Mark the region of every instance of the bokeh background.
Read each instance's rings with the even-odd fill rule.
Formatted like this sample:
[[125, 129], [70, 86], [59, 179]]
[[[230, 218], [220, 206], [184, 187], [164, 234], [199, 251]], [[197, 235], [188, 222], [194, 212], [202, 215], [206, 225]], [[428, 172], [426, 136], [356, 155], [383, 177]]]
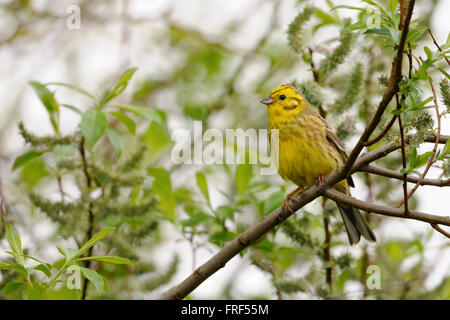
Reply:
[[[120, 162], [145, 147], [145, 166], [164, 168], [169, 172], [176, 206], [175, 220], [156, 215], [157, 224], [135, 243], [126, 238], [118, 238], [143, 262], [141, 270], [122, 273], [112, 269], [104, 271], [110, 284], [110, 294], [98, 297], [133, 299], [153, 299], [185, 277], [220, 249], [221, 244], [279, 204], [293, 185], [282, 181], [277, 175], [260, 177], [256, 169], [250, 171], [251, 180], [236, 188], [235, 166], [174, 165], [170, 159], [171, 142], [170, 133], [177, 128], [192, 129], [194, 119], [202, 121], [205, 128], [265, 128], [267, 124], [266, 108], [259, 101], [279, 84], [290, 82], [305, 83], [313, 79], [309, 67], [288, 45], [286, 33], [289, 24], [304, 6], [305, 1], [233, 0], [156, 0], [90, 1], [0, 0], [0, 173], [1, 195], [9, 209], [7, 219], [16, 225], [21, 235], [24, 247], [44, 261], [54, 262], [58, 255], [55, 245], [76, 246], [67, 232], [61, 233], [58, 225], [30, 203], [26, 194], [32, 189], [52, 200], [58, 200], [58, 186], [50, 174], [41, 174], [45, 164], [37, 163], [19, 170], [12, 170], [14, 159], [27, 150], [17, 126], [21, 120], [27, 129], [39, 135], [53, 134], [46, 111], [27, 81], [72, 83], [100, 96], [129, 66], [138, 69], [118, 102], [146, 106], [164, 111], [167, 126], [155, 128], [137, 118], [137, 135], [124, 139], [122, 156], [117, 156], [106, 139], [99, 141], [106, 146], [98, 152], [110, 163]], [[336, 292], [326, 294], [321, 259], [311, 247], [306, 249], [279, 231], [271, 235], [267, 248], [276, 249], [276, 257], [259, 248], [235, 258], [192, 293], [193, 299], [233, 298], [317, 298], [325, 296], [341, 298], [440, 298], [450, 296], [450, 251], [447, 239], [424, 223], [376, 216], [372, 219], [379, 243], [349, 247], [342, 232], [337, 235], [333, 255], [336, 259]], [[375, 106], [383, 89], [375, 79], [389, 71], [391, 52], [360, 36], [334, 79], [333, 90], [323, 91], [322, 96], [325, 105], [336, 99], [339, 86], [356, 63], [361, 63], [364, 74], [373, 87], [369, 102]], [[450, 2], [445, 0], [418, 1], [414, 17], [423, 17], [439, 43], [445, 43], [450, 29]], [[346, 146], [349, 151], [364, 127], [364, 120], [357, 117], [365, 96], [361, 93], [352, 108], [327, 118], [333, 125], [342, 129]], [[353, 195], [358, 198], [394, 203], [402, 198], [399, 183], [374, 180], [373, 195], [369, 195], [366, 176], [358, 174]], [[416, 192], [413, 206], [425, 212], [448, 215], [448, 190], [423, 186]], [[237, 214], [223, 223], [232, 231], [212, 239], [217, 226], [203, 221], [194, 226], [182, 222], [189, 220], [191, 209], [208, 213], [209, 208], [221, 208], [234, 208]], [[321, 201], [317, 200], [297, 214], [297, 220], [290, 225], [320, 242], [323, 237], [320, 216], [323, 210]], [[304, 34], [305, 41], [318, 52], [314, 57], [317, 63], [335, 46], [340, 26], [331, 24]], [[361, 267], [363, 255], [371, 257], [371, 263], [381, 266], [381, 290], [368, 293], [363, 284], [364, 276]], [[92, 102], [82, 95], [63, 87], [53, 87], [57, 101], [76, 106], [83, 111], [93, 106]], [[78, 130], [80, 116], [69, 109], [61, 108], [60, 126], [62, 135], [69, 135]], [[74, 177], [62, 177], [65, 192], [74, 199], [81, 195]], [[67, 25], [72, 4], [80, 7], [80, 29], [71, 30]], [[207, 178], [210, 201], [206, 201], [196, 183], [196, 172], [203, 172]], [[314, 1], [314, 6], [330, 14], [330, 1]], [[353, 10], [341, 9], [339, 16], [355, 19], [358, 13]], [[0, 243], [0, 259], [6, 259], [7, 242], [3, 239]], [[306, 26], [310, 29], [322, 21], [319, 13]], [[443, 119], [442, 134], [450, 134], [449, 120]], [[417, 52], [425, 45], [433, 46], [429, 37], [424, 36]], [[356, 1], [336, 1], [332, 4], [367, 5]], [[428, 177], [438, 177], [441, 171], [432, 169]], [[399, 167], [398, 159], [386, 165], [394, 169]], [[377, 59], [372, 61], [366, 53], [371, 49]], [[333, 217], [333, 222], [339, 231], [339, 216]], [[432, 146], [422, 145], [420, 151], [430, 151]], [[119, 132], [127, 132], [121, 124], [116, 123]], [[380, 64], [376, 70], [369, 71], [374, 63]], [[288, 282], [297, 288], [288, 290]], [[424, 97], [432, 95], [425, 88]]]

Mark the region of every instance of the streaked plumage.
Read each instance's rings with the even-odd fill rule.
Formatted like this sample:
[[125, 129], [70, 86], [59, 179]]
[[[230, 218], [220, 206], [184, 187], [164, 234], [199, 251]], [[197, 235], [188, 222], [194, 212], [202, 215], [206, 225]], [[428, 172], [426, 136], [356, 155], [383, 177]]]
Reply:
[[[279, 163], [278, 172], [283, 179], [292, 181], [299, 187], [309, 187], [320, 177], [326, 175], [342, 165], [347, 158], [343, 145], [333, 130], [321, 116], [314, 112], [307, 101], [290, 85], [282, 85], [273, 90], [270, 95], [261, 101], [268, 106], [269, 129], [279, 129]], [[344, 221], [350, 243], [355, 244], [359, 242], [361, 235], [368, 240], [377, 241], [375, 236], [358, 209], [342, 204], [337, 204]], [[334, 188], [339, 191], [350, 195], [349, 186], [355, 186], [350, 176], [348, 179], [337, 183]], [[273, 152], [277, 148], [271, 148]]]

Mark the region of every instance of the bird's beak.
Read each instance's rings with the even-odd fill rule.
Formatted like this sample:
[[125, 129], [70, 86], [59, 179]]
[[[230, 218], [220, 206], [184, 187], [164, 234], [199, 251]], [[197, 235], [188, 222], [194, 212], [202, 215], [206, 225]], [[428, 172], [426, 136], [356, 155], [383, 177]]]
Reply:
[[268, 96], [261, 100], [261, 103], [264, 104], [268, 105], [273, 103], [274, 102], [272, 98], [269, 97], [271, 96]]

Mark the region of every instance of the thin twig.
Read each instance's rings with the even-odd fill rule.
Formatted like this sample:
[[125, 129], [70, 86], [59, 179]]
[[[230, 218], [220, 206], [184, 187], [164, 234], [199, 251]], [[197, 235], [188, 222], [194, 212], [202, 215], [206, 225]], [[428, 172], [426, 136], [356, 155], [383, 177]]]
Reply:
[[[374, 165], [370, 164], [362, 167], [357, 171], [365, 172], [382, 176], [396, 179], [403, 180], [403, 174], [397, 171], [384, 168]], [[428, 185], [432, 186], [443, 187], [450, 186], [450, 177], [444, 180], [440, 179], [431, 179], [427, 178], [422, 180], [417, 176], [407, 175], [407, 181], [411, 183], [420, 183], [420, 185]]]
[[[404, 129], [402, 124], [401, 115], [399, 115], [398, 118], [401, 142], [401, 148], [402, 164], [403, 170], [406, 170], [406, 154], [404, 136]], [[403, 182], [404, 204], [405, 204], [404, 209], [405, 215], [407, 215], [409, 211], [408, 204], [408, 200], [407, 179], [407, 173], [403, 173]], [[400, 110], [401, 108], [399, 101], [398, 94], [396, 94], [396, 100], [397, 110]], [[402, 95], [402, 99], [404, 100], [404, 95]]]
[[[85, 148], [85, 141], [84, 137], [80, 140], [79, 150], [82, 161], [83, 171], [86, 181], [86, 185], [89, 192], [92, 185], [92, 180], [89, 174]], [[93, 207], [92, 202], [89, 202], [88, 207], [88, 229], [86, 233], [86, 241], [90, 239], [93, 235], [94, 221]], [[83, 284], [82, 295], [82, 300], [86, 300], [87, 288], [89, 283], [87, 279], [88, 278], [84, 278]], [[91, 261], [86, 259], [85, 267], [90, 269], [91, 265]], [[87, 252], [87, 256], [92, 256], [92, 252], [93, 246], [91, 246]]]
[[449, 233], [441, 228], [439, 225], [435, 224], [432, 223], [431, 225], [433, 229], [437, 230], [439, 232], [445, 236], [449, 238], [450, 238], [450, 233]]
[[382, 139], [387, 133], [395, 122], [398, 116], [396, 115], [394, 115], [390, 121], [379, 135], [373, 139], [369, 141], [364, 142], [364, 146], [370, 146], [376, 143]]
[[[441, 48], [434, 37], [430, 29], [427, 29], [427, 30], [431, 37], [435, 46], [437, 47], [440, 52], [442, 52], [442, 49]], [[449, 66], [450, 66], [450, 62], [449, 57], [448, 59], [445, 55], [444, 58]]]
[[324, 244], [324, 250], [323, 248], [324, 258], [325, 262], [329, 264], [328, 265], [325, 269], [326, 273], [326, 281], [328, 285], [331, 294], [332, 290], [332, 277], [331, 256], [331, 234], [329, 228], [329, 220], [327, 216], [324, 216], [323, 220], [324, 222], [325, 237]]
[[441, 216], [410, 210], [408, 215], [404, 215], [404, 211], [402, 209], [389, 207], [363, 201], [342, 193], [332, 188], [329, 188], [324, 191], [324, 195], [331, 199], [344, 204], [350, 205], [352, 206], [370, 213], [375, 213], [388, 216], [409, 219], [421, 221], [426, 222], [432, 224], [440, 224], [450, 226], [450, 216]]
[[[407, 196], [406, 201], [411, 197], [418, 188], [420, 185], [420, 180], [423, 180], [426, 176], [433, 163], [435, 156], [436, 156], [437, 148], [440, 142], [441, 120], [441, 116], [439, 112], [438, 102], [436, 93], [432, 80], [429, 80], [430, 85], [433, 93], [437, 120], [437, 131], [435, 143], [432, 152], [432, 154], [428, 160], [424, 171], [421, 178], [411, 190]], [[404, 202], [405, 204], [405, 199], [396, 204], [396, 208], [400, 207]]]
[[370, 138], [370, 136], [378, 125], [388, 105], [395, 94], [398, 90], [398, 85], [402, 77], [402, 71], [403, 53], [405, 45], [415, 1], [416, 0], [410, 0], [405, 18], [404, 25], [401, 36], [396, 55], [392, 63], [392, 68], [387, 88], [371, 121], [364, 131], [357, 143], [350, 154], [345, 164], [344, 171], [348, 173], [364, 147], [364, 143]]

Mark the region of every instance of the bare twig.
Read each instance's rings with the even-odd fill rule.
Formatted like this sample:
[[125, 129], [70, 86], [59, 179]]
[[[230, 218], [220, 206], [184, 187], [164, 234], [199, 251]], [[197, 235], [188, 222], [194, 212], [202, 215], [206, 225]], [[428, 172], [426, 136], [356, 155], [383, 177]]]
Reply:
[[[86, 180], [86, 185], [88, 190], [90, 191], [92, 184], [92, 180], [89, 174], [88, 170], [88, 166], [86, 158], [85, 141], [84, 137], [80, 140], [79, 150], [82, 161], [83, 170]], [[93, 208], [92, 202], [89, 202], [88, 207], [88, 229], [86, 233], [86, 240], [88, 240], [92, 237], [94, 225], [94, 219]], [[84, 278], [83, 284], [82, 295], [82, 300], [86, 300], [87, 288], [89, 283], [87, 279], [88, 278]], [[87, 259], [85, 264], [86, 268], [91, 268], [91, 261]], [[87, 252], [87, 256], [92, 256], [92, 252], [93, 246], [91, 246]]]
[[[403, 170], [406, 170], [406, 154], [404, 136], [404, 129], [402, 123], [401, 115], [399, 115], [398, 118], [401, 142], [401, 148], [402, 164]], [[405, 204], [404, 209], [405, 215], [407, 215], [409, 211], [408, 204], [408, 200], [407, 179], [407, 173], [403, 173], [403, 182], [404, 204]], [[400, 110], [401, 108], [398, 97], [398, 94], [396, 94], [396, 98], [397, 110]], [[404, 96], [402, 96], [402, 99], [404, 99]]]
[[439, 225], [435, 224], [432, 223], [431, 225], [433, 229], [437, 230], [439, 232], [445, 236], [449, 238], [450, 238], [450, 233], [449, 233], [441, 228]]
[[[429, 170], [430, 169], [436, 155], [438, 145], [439, 145], [441, 126], [441, 116], [439, 112], [438, 102], [436, 93], [432, 80], [429, 81], [433, 93], [437, 120], [437, 132], [435, 140], [435, 143], [432, 151], [432, 155], [429, 158], [421, 178], [421, 180], [425, 178]], [[396, 208], [400, 207], [406, 201], [411, 197], [418, 188], [420, 185], [420, 179], [416, 184], [411, 190], [405, 199], [396, 204]]]
[[[324, 223], [325, 237], [324, 243], [324, 247], [323, 251], [324, 255], [324, 259], [326, 263], [331, 264], [331, 234], [329, 228], [329, 218], [325, 215], [323, 219]], [[325, 269], [326, 273], [326, 281], [328, 285], [331, 294], [332, 288], [332, 268], [329, 264]]]
[[[435, 46], [437, 47], [440, 52], [442, 52], [442, 49], [441, 48], [434, 37], [430, 29], [427, 29], [427, 30], [431, 37]], [[450, 62], [449, 57], [448, 59], [445, 55], [444, 57], [448, 65], [450, 66]]]
[[379, 135], [373, 139], [369, 141], [364, 142], [364, 146], [370, 146], [376, 143], [382, 139], [387, 133], [395, 122], [398, 116], [396, 115], [394, 115], [390, 121]]
[[[396, 171], [380, 167], [370, 164], [360, 168], [359, 171], [366, 172], [395, 179], [402, 180], [404, 175]], [[450, 186], [450, 178], [444, 180], [440, 179], [431, 179], [427, 178], [422, 180], [417, 176], [407, 175], [407, 181], [411, 183], [420, 183], [420, 185], [428, 185], [432, 186], [443, 187]]]
[[350, 205], [365, 211], [368, 212], [394, 217], [410, 219], [426, 222], [432, 224], [440, 224], [450, 226], [450, 217], [441, 216], [424, 213], [416, 211], [410, 210], [408, 215], [404, 215], [404, 211], [401, 209], [388, 207], [359, 200], [348, 195], [342, 193], [332, 188], [329, 188], [324, 191], [324, 195], [331, 199], [344, 204]]
[[392, 68], [387, 88], [371, 121], [361, 136], [355, 147], [354, 147], [347, 160], [343, 172], [349, 173], [351, 168], [358, 157], [358, 156], [364, 147], [364, 143], [368, 140], [380, 121], [384, 112], [392, 98], [398, 90], [398, 85], [402, 77], [402, 71], [403, 53], [405, 45], [415, 1], [416, 0], [410, 0], [407, 10], [399, 44], [397, 48], [397, 53], [392, 63]]

